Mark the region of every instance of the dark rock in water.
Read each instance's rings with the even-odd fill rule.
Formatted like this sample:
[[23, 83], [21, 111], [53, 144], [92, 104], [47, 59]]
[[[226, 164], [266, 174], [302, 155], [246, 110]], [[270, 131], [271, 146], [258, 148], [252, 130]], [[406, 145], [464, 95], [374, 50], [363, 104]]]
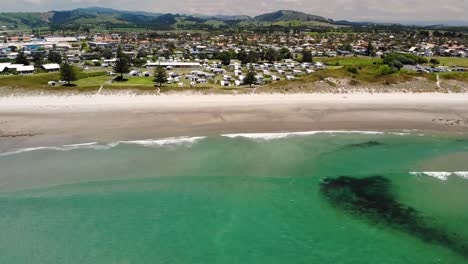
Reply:
[[377, 141], [368, 141], [368, 142], [353, 144], [349, 145], [349, 147], [355, 147], [364, 148], [378, 146], [382, 145], [384, 144]]
[[354, 215], [363, 217], [376, 224], [381, 224], [391, 227], [418, 237], [426, 242], [435, 243], [449, 248], [467, 257], [468, 257], [468, 249], [461, 238], [454, 234], [449, 234], [438, 228], [430, 226], [425, 218], [417, 211], [413, 208], [400, 203], [396, 199], [391, 191], [391, 182], [387, 179], [380, 176], [376, 176], [365, 178], [356, 178], [344, 176], [332, 179], [323, 179], [321, 186], [321, 192], [332, 205]]

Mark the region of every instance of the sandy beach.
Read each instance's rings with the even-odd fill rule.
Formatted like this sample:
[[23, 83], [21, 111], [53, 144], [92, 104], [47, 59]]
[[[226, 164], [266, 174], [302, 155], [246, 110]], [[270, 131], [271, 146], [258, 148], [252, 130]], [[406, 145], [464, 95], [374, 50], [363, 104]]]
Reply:
[[28, 147], [48, 146], [94, 142], [110, 142], [118, 140], [152, 139], [182, 136], [205, 136], [232, 133], [256, 133], [331, 130], [384, 130], [397, 131], [410, 130], [429, 131], [437, 133], [468, 133], [468, 94], [441, 94], [431, 93], [415, 94], [393, 93], [384, 94], [357, 93], [353, 94], [286, 94], [238, 95], [134, 95], [130, 94], [57, 96], [18, 96], [0, 97], [0, 151]]

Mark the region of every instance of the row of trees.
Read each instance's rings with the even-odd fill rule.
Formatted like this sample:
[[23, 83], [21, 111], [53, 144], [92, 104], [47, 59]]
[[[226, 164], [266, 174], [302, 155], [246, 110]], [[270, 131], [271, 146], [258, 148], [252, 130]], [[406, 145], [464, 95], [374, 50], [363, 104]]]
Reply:
[[[57, 52], [52, 51], [48, 53], [47, 60], [48, 63], [54, 63], [61, 64], [62, 62], [62, 58], [61, 54]], [[44, 54], [42, 53], [33, 53], [32, 56], [32, 61], [36, 67], [40, 67], [44, 63], [46, 58]], [[14, 63], [17, 64], [30, 65], [30, 61], [28, 59], [26, 55], [23, 51], [19, 51], [17, 56], [14, 60]]]

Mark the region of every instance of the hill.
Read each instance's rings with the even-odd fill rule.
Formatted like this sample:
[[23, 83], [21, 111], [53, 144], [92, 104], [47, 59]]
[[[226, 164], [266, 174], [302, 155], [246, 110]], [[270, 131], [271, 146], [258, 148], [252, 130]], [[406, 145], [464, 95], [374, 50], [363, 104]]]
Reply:
[[38, 13], [34, 13], [0, 13], [0, 25], [5, 26], [11, 28], [28, 28], [35, 27], [46, 26], [50, 23], [50, 19], [53, 14], [52, 12]]
[[467, 32], [467, 27], [451, 27], [438, 25], [434, 26], [408, 26], [397, 24], [347, 21], [343, 20], [335, 21], [324, 17], [291, 10], [281, 10], [252, 17], [241, 15], [236, 16], [218, 15], [209, 16], [205, 15], [168, 14], [139, 11], [127, 11], [98, 7], [90, 7], [64, 11], [17, 13], [0, 13], [0, 30], [17, 29], [22, 31], [40, 27], [48, 27], [53, 30], [97, 30], [123, 28], [125, 29], [134, 28], [160, 30], [211, 30], [216, 29], [229, 30], [241, 27], [254, 30], [271, 30], [272, 28], [280, 30], [292, 27], [310, 29], [336, 27], [375, 27], [394, 26], [423, 28], [427, 30], [450, 30]]
[[65, 11], [52, 11], [44, 13], [0, 13], [0, 26], [5, 26], [22, 29], [29, 28], [49, 26], [53, 29], [66, 30], [76, 30], [82, 28], [138, 28], [161, 29], [206, 30], [223, 28], [225, 29], [239, 27], [237, 26], [248, 27], [269, 26], [274, 25], [279, 27], [288, 26], [332, 26], [332, 21], [323, 17], [290, 10], [282, 10], [275, 12], [261, 15], [254, 18], [247, 16], [240, 15], [236, 16], [230, 16], [220, 15], [216, 16], [194, 15], [167, 14], [135, 11], [125, 11], [108, 8], [96, 7], [81, 8]]
[[289, 10], [280, 10], [278, 11], [261, 15], [255, 17], [253, 21], [262, 22], [270, 22], [293, 21], [298, 21], [307, 22], [312, 21], [329, 23], [331, 22], [330, 20], [320, 16], [312, 15], [301, 12]]

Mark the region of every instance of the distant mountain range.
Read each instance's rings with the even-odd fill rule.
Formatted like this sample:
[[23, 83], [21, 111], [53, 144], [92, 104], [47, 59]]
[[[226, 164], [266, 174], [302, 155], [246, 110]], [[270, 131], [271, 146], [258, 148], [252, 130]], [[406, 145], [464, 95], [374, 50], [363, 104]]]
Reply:
[[323, 17], [290, 10], [282, 10], [253, 17], [245, 16], [228, 16], [220, 15], [216, 16], [156, 13], [133, 11], [125, 11], [99, 7], [91, 7], [89, 8], [82, 8], [66, 11], [54, 11], [39, 13], [0, 13], [0, 26], [6, 27], [27, 28], [45, 27], [47, 26], [68, 29], [86, 27], [90, 28], [98, 26], [105, 26], [111, 28], [122, 28], [143, 27], [157, 29], [208, 29], [241, 26], [239, 27], [260, 26], [276, 26], [283, 27], [287, 26], [320, 27], [354, 26], [365, 26], [377, 24], [372, 22], [353, 22], [341, 20], [337, 21]]

